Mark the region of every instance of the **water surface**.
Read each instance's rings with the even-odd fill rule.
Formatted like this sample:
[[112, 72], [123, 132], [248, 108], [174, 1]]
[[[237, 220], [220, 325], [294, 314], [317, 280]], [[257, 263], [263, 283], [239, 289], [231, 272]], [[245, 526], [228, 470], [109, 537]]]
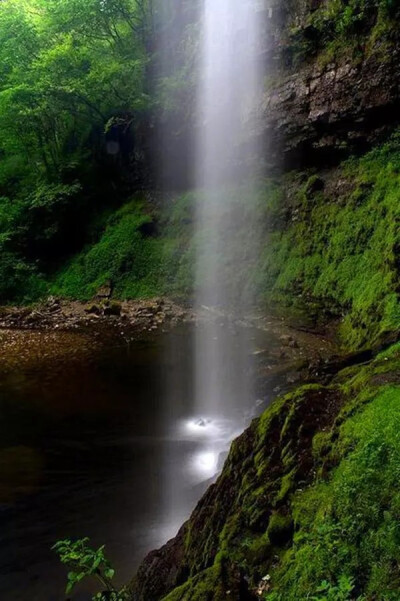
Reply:
[[[194, 416], [193, 347], [193, 328], [181, 327], [154, 339], [122, 344], [89, 347], [82, 356], [69, 351], [33, 353], [28, 332], [25, 348], [30, 359], [17, 361], [6, 368], [0, 363], [0, 598], [9, 601], [58, 601], [64, 599], [65, 571], [49, 547], [60, 538], [89, 536], [94, 546], [106, 543], [107, 553], [117, 568], [119, 582], [127, 582], [146, 553], [166, 541], [189, 514], [216, 469], [219, 453], [227, 447], [227, 442], [247, 421], [246, 409], [234, 393], [237, 374], [232, 373], [232, 356], [219, 366], [221, 380], [225, 383], [229, 407], [223, 416]], [[238, 334], [221, 323], [219, 335], [229, 338], [229, 354], [241, 353]], [[71, 597], [78, 600], [90, 598], [84, 588]]]

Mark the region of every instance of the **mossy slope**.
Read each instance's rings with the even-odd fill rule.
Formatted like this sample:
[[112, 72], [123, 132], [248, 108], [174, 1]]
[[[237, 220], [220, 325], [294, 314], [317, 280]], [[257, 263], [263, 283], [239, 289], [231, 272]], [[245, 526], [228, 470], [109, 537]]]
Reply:
[[[328, 386], [308, 385], [278, 400], [234, 443], [223, 471], [216, 484], [211, 487], [176, 540], [143, 565], [137, 579], [132, 585], [132, 598], [137, 600], [200, 601], [230, 599], [252, 600], [258, 595], [270, 601], [341, 600], [389, 601], [400, 597], [399, 549], [400, 545], [399, 514], [400, 487], [398, 466], [400, 462], [400, 345], [396, 345], [364, 366], [343, 370]], [[167, 564], [169, 578], [173, 571], [168, 563], [174, 557], [179, 558], [179, 569], [168, 583], [164, 580]]]
[[[323, 173], [302, 172], [263, 182], [256, 191], [245, 186], [223, 192], [229, 195], [229, 207], [236, 215], [233, 226], [228, 215], [222, 213], [221, 244], [235, 260], [221, 264], [221, 277], [237, 297], [237, 291], [254, 297], [263, 309], [274, 310], [314, 325], [335, 319], [340, 323], [339, 331], [343, 345], [352, 349], [384, 341], [389, 334], [398, 331], [400, 322], [399, 287], [400, 209], [400, 134], [386, 144], [360, 158], [346, 161], [337, 169]], [[131, 298], [163, 294], [191, 298], [194, 288], [194, 258], [200, 240], [202, 249], [212, 247], [207, 227], [195, 233], [193, 228], [195, 205], [202, 200], [198, 194], [188, 193], [157, 206], [135, 200], [102, 221], [89, 245], [57, 274], [52, 292], [75, 298], [87, 299], [107, 280], [113, 281], [116, 297]], [[254, 230], [259, 232], [262, 251], [254, 262]]]
[[400, 211], [400, 140], [397, 135], [391, 142], [361, 158], [347, 161], [337, 170], [323, 177], [294, 174], [286, 184], [291, 194], [287, 201], [285, 218], [268, 234], [262, 263], [258, 270], [262, 291], [267, 302], [301, 315], [313, 316], [314, 321], [336, 318], [341, 320], [340, 334], [345, 347], [354, 348], [373, 343], [382, 338], [389, 332], [398, 330], [400, 322], [399, 287]]

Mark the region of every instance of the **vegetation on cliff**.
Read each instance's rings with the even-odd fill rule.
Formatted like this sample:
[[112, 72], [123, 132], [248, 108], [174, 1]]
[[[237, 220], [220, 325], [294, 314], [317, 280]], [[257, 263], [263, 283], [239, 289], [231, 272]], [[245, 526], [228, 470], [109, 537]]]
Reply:
[[[346, 161], [338, 168], [324, 173], [295, 172], [272, 181], [265, 181], [260, 185], [257, 205], [250, 210], [246, 203], [247, 187], [243, 186], [225, 193], [235, 197], [238, 211], [243, 212], [242, 227], [233, 237], [227, 216], [223, 244], [234, 244], [238, 261], [225, 267], [225, 276], [234, 289], [241, 281], [240, 294], [255, 293], [260, 304], [314, 325], [333, 319], [340, 321], [339, 331], [342, 343], [350, 349], [381, 341], [399, 326], [400, 312], [397, 285], [399, 275], [397, 257], [400, 240], [398, 224], [400, 217], [399, 191], [400, 187], [400, 139], [396, 134], [391, 141], [363, 156]], [[56, 293], [77, 298], [90, 298], [105, 281], [114, 281], [116, 295], [127, 298], [144, 295], [167, 294], [190, 298], [194, 284], [194, 262], [197, 240], [193, 233], [194, 204], [201, 201], [201, 195], [184, 194], [170, 201], [161, 209], [149, 209], [141, 202], [132, 202], [110, 216], [94, 231], [93, 243], [67, 265], [57, 277], [52, 289]], [[256, 265], [246, 262], [246, 243], [250, 243], [249, 232], [254, 219], [265, 224], [259, 260]], [[206, 230], [196, 235], [208, 236]]]
[[287, 47], [285, 55], [295, 67], [317, 55], [319, 63], [326, 63], [337, 60], [341, 55], [346, 54], [355, 60], [360, 59], [364, 51], [368, 53], [375, 50], [374, 45], [380, 45], [383, 52], [388, 51], [392, 38], [396, 36], [399, 13], [399, 7], [396, 0], [352, 0], [345, 2], [338, 0], [329, 0], [324, 2], [318, 1], [306, 11], [301, 3], [303, 17], [300, 22], [292, 24], [287, 31]]
[[[280, 306], [314, 317], [318, 321], [325, 317], [341, 318], [340, 335], [345, 345], [352, 348], [375, 342], [385, 334], [397, 329], [400, 319], [400, 310], [398, 294], [398, 253], [400, 238], [398, 224], [400, 216], [399, 193], [400, 153], [399, 140], [396, 135], [392, 141], [360, 158], [347, 161], [334, 171], [331, 179], [314, 174], [307, 178], [301, 174], [290, 181], [290, 197], [286, 206], [288, 213], [286, 219], [273, 229], [268, 236], [259, 273], [266, 299]], [[282, 203], [275, 209], [282, 212]]]
[[[234, 443], [221, 475], [199, 504], [172, 547], [145, 562], [131, 588], [134, 599], [179, 601], [262, 598], [268, 601], [296, 601], [310, 599], [317, 601], [388, 600], [398, 599], [400, 584], [399, 562], [400, 534], [398, 519], [400, 490], [398, 475], [400, 444], [399, 380], [400, 344], [395, 344], [367, 364], [344, 369], [327, 385], [307, 385], [278, 400]], [[179, 558], [179, 566], [170, 565], [171, 557]], [[173, 576], [168, 580], [165, 576], [168, 567]]]

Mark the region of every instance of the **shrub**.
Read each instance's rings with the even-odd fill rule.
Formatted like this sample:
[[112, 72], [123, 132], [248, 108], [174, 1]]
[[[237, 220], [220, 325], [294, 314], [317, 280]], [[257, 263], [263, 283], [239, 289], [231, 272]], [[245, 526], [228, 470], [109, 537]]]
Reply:
[[113, 586], [113, 580], [115, 573], [104, 553], [104, 545], [96, 550], [88, 546], [89, 541], [88, 537], [74, 541], [69, 540], [69, 539], [58, 541], [53, 548], [59, 556], [61, 562], [69, 568], [68, 579], [68, 583], [66, 589], [66, 594], [71, 593], [75, 586], [85, 579], [89, 577], [95, 578], [104, 590], [93, 597], [93, 601], [127, 601], [128, 597], [126, 589], [118, 590]]

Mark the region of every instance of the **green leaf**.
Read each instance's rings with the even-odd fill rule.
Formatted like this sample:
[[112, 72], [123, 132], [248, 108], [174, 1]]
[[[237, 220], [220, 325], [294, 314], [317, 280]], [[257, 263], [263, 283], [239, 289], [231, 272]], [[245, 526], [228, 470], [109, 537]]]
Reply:
[[104, 572], [105, 576], [109, 579], [112, 580], [115, 574], [115, 570], [111, 568], [107, 568]]

